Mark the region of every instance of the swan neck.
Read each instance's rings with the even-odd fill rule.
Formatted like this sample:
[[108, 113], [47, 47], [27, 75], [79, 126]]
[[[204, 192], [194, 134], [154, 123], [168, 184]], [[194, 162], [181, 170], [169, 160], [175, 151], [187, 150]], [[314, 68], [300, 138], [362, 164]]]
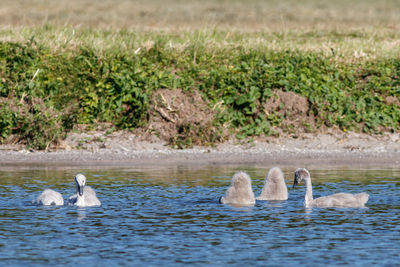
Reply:
[[313, 200], [312, 187], [311, 179], [312, 178], [308, 177], [306, 179], [305, 177], [306, 191], [304, 205], [307, 207], [311, 206], [311, 204]]
[[77, 193], [76, 205], [79, 206], [85, 206], [85, 199], [83, 195], [82, 196]]

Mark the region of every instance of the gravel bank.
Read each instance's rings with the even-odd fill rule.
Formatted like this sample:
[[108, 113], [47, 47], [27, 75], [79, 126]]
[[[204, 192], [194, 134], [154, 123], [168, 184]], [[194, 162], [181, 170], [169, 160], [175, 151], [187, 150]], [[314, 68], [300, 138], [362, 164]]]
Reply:
[[[237, 144], [229, 142], [213, 147], [197, 147], [190, 149], [178, 150], [170, 148], [161, 142], [149, 142], [139, 141], [135, 136], [117, 132], [112, 135], [105, 137], [101, 137], [102, 142], [93, 142], [89, 140], [98, 140], [101, 133], [77, 134], [68, 137], [63, 145], [63, 149], [48, 152], [36, 151], [29, 151], [19, 147], [5, 146], [0, 146], [0, 166], [120, 166], [159, 165], [175, 164], [215, 165], [226, 164], [259, 164], [287, 166], [301, 166], [315, 167], [322, 165], [341, 165], [398, 166], [400, 162], [400, 134], [388, 134], [376, 136], [352, 133], [328, 134], [306, 134], [300, 137], [285, 137], [255, 141], [247, 144]], [[75, 150], [76, 143], [82, 144], [82, 140], [86, 140], [86, 147]]]

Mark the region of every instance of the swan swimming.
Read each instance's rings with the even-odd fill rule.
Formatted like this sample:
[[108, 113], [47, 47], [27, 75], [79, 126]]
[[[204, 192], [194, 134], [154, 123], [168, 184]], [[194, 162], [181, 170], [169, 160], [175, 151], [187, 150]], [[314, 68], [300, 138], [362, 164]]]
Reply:
[[264, 185], [261, 194], [255, 199], [260, 200], [287, 200], [288, 198], [288, 192], [283, 173], [279, 167], [274, 167], [272, 168], [271, 168], [267, 175], [265, 179]]
[[312, 191], [312, 185], [311, 181], [310, 174], [305, 168], [298, 168], [295, 172], [294, 177], [294, 181], [293, 188], [298, 185], [303, 179], [306, 185], [306, 192], [305, 196], [304, 205], [306, 208], [311, 207], [348, 207], [353, 208], [364, 207], [366, 202], [368, 201], [369, 195], [364, 192], [356, 194], [344, 193], [339, 193], [314, 199], [313, 200]]
[[255, 205], [255, 197], [253, 191], [252, 192], [251, 180], [250, 176], [246, 172], [241, 171], [234, 174], [232, 178], [231, 183], [224, 196], [220, 198], [219, 202], [223, 204], [242, 205]]
[[62, 195], [59, 193], [51, 189], [45, 189], [37, 198], [37, 199], [32, 201], [33, 204], [46, 206], [51, 205], [64, 205], [64, 201]]
[[99, 206], [102, 204], [101, 203], [97, 197], [95, 192], [91, 187], [87, 186], [86, 185], [86, 177], [82, 174], [77, 174], [75, 177], [75, 181], [77, 188], [76, 193], [70, 197], [69, 197], [68, 201], [68, 205], [73, 205], [81, 207], [95, 206]]

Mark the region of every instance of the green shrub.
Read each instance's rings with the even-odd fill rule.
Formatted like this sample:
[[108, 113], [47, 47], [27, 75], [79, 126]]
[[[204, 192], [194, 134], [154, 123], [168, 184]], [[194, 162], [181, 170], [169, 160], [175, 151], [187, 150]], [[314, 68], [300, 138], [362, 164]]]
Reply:
[[[154, 38], [153, 44], [137, 53], [126, 51], [106, 50], [99, 54], [93, 47], [79, 47], [75, 49], [65, 50], [61, 53], [39, 44], [32, 40], [25, 43], [0, 42], [0, 98], [0, 136], [3, 143], [12, 133], [34, 148], [43, 149], [72, 129], [75, 123], [93, 125], [99, 122], [108, 122], [120, 129], [132, 129], [146, 125], [149, 118], [149, 99], [152, 92], [162, 88], [190, 90], [199, 90], [218, 114], [212, 128], [226, 126], [240, 138], [259, 135], [275, 135], [274, 127], [280, 127], [286, 116], [278, 113], [265, 114], [263, 106], [277, 90], [290, 91], [305, 97], [310, 105], [309, 116], [315, 117], [317, 126], [337, 126], [344, 130], [350, 129], [358, 131], [377, 132], [384, 130], [397, 131], [400, 125], [400, 59], [396, 58], [350, 63], [336, 61], [332, 58], [314, 52], [292, 51], [274, 51], [258, 49], [246, 49], [240, 46], [230, 46], [211, 49], [200, 42], [178, 48], [168, 45], [168, 36], [159, 36]], [[192, 146], [191, 136], [197, 132], [187, 124], [174, 142], [182, 144], [177, 146]], [[201, 134], [210, 138], [203, 143], [213, 142], [212, 134]], [[388, 101], [388, 96], [398, 101]]]

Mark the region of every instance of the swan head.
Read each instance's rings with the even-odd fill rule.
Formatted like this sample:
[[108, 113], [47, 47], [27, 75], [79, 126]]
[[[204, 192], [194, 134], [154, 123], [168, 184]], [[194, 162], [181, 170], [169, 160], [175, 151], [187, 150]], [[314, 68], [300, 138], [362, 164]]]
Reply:
[[84, 187], [86, 183], [86, 178], [82, 173], [81, 175], [80, 173], [75, 176], [75, 182], [77, 186], [77, 191], [80, 196], [84, 195], [83, 194]]
[[310, 178], [310, 175], [307, 169], [303, 168], [297, 168], [294, 174], [294, 178], [293, 189], [297, 185], [302, 181], [305, 179]]

